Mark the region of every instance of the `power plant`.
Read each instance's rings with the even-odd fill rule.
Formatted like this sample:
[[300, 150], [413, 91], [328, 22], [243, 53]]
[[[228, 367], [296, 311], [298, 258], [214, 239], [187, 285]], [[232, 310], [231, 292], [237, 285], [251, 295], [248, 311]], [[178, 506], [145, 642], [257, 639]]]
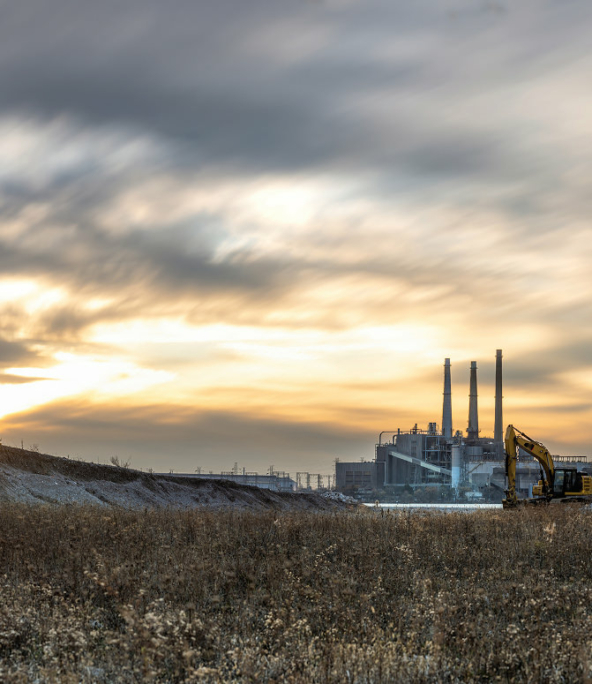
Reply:
[[[461, 486], [466, 494], [478, 497], [485, 488], [493, 488], [502, 496], [506, 486], [504, 440], [502, 381], [502, 350], [496, 350], [495, 362], [495, 416], [493, 437], [481, 436], [479, 427], [477, 361], [471, 361], [469, 371], [469, 393], [467, 432], [453, 430], [452, 417], [451, 360], [447, 357], [444, 362], [442, 424], [440, 430], [436, 422], [429, 422], [426, 431], [416, 425], [411, 430], [385, 430], [380, 433], [373, 461], [351, 462], [336, 462], [336, 488], [344, 492], [377, 490], [394, 491], [409, 487], [414, 491], [428, 487], [450, 487], [458, 493]], [[533, 486], [539, 479], [539, 465], [528, 458], [521, 458], [517, 473], [517, 488], [523, 496], [531, 495]], [[586, 463], [586, 459], [581, 457], [571, 459], [558, 457], [563, 461], [570, 460]]]

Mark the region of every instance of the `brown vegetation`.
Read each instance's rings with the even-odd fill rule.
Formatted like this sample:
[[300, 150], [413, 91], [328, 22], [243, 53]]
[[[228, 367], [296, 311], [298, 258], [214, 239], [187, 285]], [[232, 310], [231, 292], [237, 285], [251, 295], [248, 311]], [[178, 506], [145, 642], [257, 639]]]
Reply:
[[0, 680], [4, 682], [181, 682], [401, 682], [512, 681], [545, 682], [586, 681], [590, 675], [592, 648], [592, 560], [590, 550], [592, 515], [588, 512], [558, 507], [543, 510], [444, 515], [327, 513], [269, 513], [184, 511], [136, 512], [92, 508], [7, 505], [0, 508]]

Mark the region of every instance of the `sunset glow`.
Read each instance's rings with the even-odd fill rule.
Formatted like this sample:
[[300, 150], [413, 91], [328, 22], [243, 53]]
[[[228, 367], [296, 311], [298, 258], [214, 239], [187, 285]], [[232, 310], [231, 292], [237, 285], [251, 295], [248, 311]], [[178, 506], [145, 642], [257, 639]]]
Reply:
[[553, 452], [592, 454], [592, 300], [589, 180], [590, 93], [589, 6], [579, 2], [503, 6], [499, 12], [478, 3], [295, 2], [288, 5], [263, 0], [180, 6], [176, 12], [127, 0], [117, 7], [117, 18], [101, 6], [72, 15], [69, 5], [28, 0], [5, 11], [0, 44], [10, 69], [0, 82], [0, 437], [7, 444], [35, 443], [48, 452], [105, 460], [118, 452], [138, 467], [228, 469], [236, 462], [263, 473], [270, 465], [290, 471], [332, 472], [334, 458], [371, 459], [379, 431], [441, 421], [443, 358], [452, 358], [453, 428], [467, 429], [469, 362], [478, 361], [481, 434], [492, 434], [495, 349], [504, 351], [504, 418], [546, 442]]

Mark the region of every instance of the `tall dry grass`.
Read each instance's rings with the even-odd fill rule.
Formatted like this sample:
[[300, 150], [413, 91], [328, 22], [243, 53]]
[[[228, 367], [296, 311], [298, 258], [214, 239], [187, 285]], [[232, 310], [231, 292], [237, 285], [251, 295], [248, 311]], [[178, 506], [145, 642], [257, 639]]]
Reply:
[[589, 681], [592, 650], [592, 513], [558, 507], [543, 510], [440, 515], [278, 514], [188, 511], [132, 512], [83, 508], [10, 506], [0, 508], [0, 681], [5, 682], [368, 682], [566, 682]]

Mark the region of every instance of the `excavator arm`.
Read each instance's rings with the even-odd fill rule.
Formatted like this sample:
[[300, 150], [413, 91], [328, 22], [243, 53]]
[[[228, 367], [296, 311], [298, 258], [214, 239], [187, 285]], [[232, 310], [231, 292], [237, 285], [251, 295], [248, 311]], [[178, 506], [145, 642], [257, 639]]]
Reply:
[[508, 425], [505, 436], [506, 472], [508, 483], [508, 489], [506, 493], [506, 504], [512, 506], [517, 505], [518, 501], [516, 493], [516, 474], [517, 456], [519, 447], [534, 457], [540, 464], [544, 472], [543, 491], [544, 496], [552, 496], [555, 471], [553, 459], [547, 448], [542, 444], [530, 438], [512, 425]]

